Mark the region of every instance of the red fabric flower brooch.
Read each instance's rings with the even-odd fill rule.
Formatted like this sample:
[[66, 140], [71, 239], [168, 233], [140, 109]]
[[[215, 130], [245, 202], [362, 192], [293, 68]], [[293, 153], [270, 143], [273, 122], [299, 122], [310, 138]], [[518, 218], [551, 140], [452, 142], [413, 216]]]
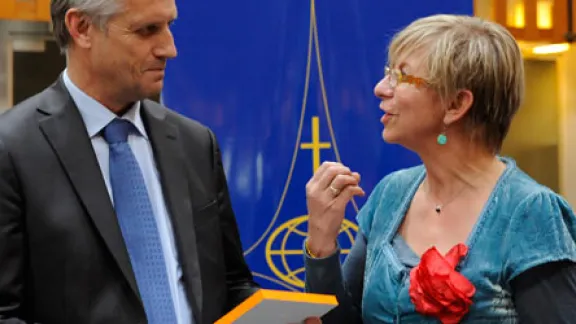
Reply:
[[444, 324], [458, 323], [463, 316], [468, 312], [472, 303], [471, 299], [476, 290], [473, 284], [465, 277], [455, 270], [456, 266], [462, 257], [466, 255], [468, 251], [467, 245], [462, 244], [458, 244], [451, 249], [445, 256], [442, 256], [435, 247], [430, 248], [422, 255], [420, 264], [410, 272], [410, 280], [409, 295], [417, 311], [422, 314], [436, 317]]

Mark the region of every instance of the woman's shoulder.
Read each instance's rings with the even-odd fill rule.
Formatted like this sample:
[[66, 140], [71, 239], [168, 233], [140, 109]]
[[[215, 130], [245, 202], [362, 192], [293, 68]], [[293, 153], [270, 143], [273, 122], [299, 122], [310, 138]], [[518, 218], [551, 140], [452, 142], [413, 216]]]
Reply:
[[513, 167], [503, 183], [503, 189], [498, 196], [499, 210], [498, 215], [508, 217], [501, 219], [508, 224], [507, 229], [504, 233], [503, 249], [508, 253], [505, 268], [508, 282], [526, 270], [544, 263], [565, 260], [576, 261], [576, 217], [571, 206], [562, 196], [549, 188], [539, 183], [517, 167]]
[[553, 190], [537, 181], [516, 165], [514, 161], [510, 159], [507, 159], [507, 163], [511, 164], [509, 167], [509, 175], [503, 180], [502, 187], [503, 185], [502, 192], [498, 196], [501, 204], [507, 204], [513, 207], [519, 207], [523, 205], [529, 204], [535, 200], [546, 200], [550, 203], [563, 205], [567, 205], [567, 203], [561, 195], [553, 191]]
[[363, 233], [367, 236], [369, 235], [376, 215], [383, 216], [377, 218], [382, 222], [389, 222], [393, 220], [391, 217], [384, 217], [384, 214], [391, 215], [395, 215], [394, 211], [400, 209], [410, 199], [406, 199], [414, 189], [425, 174], [425, 170], [423, 165], [417, 165], [392, 172], [385, 176], [377, 183], [357, 216], [357, 220]]
[[425, 173], [425, 169], [423, 165], [418, 165], [406, 168], [395, 171], [390, 173], [381, 179], [378, 183], [374, 189], [373, 193], [383, 194], [384, 193], [397, 193], [402, 194], [406, 192], [404, 191], [399, 192], [398, 189], [402, 189], [407, 190], [413, 186], [417, 181], [423, 177]]

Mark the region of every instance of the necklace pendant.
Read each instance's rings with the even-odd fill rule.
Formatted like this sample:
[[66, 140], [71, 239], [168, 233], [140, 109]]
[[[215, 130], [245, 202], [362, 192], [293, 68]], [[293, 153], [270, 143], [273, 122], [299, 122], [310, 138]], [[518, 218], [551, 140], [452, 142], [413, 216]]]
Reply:
[[440, 205], [436, 205], [435, 209], [436, 213], [440, 214], [442, 206]]

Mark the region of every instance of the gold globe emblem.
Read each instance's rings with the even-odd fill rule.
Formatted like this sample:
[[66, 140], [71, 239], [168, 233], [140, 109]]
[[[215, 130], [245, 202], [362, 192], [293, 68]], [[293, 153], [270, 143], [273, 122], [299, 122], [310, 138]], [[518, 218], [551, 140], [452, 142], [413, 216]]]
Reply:
[[[298, 217], [294, 218], [277, 227], [270, 235], [267, 241], [265, 251], [266, 261], [269, 267], [276, 276], [284, 282], [298, 288], [304, 288], [304, 268], [303, 243], [306, 236], [308, 215]], [[342, 255], [348, 255], [358, 229], [357, 225], [346, 219], [344, 219], [338, 238]]]

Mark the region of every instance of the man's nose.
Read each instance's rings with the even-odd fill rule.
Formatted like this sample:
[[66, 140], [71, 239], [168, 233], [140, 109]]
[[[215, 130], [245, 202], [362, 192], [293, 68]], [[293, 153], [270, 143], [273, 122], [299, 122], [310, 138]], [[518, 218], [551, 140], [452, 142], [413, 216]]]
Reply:
[[163, 42], [160, 46], [156, 47], [155, 53], [155, 56], [167, 59], [175, 58], [177, 55], [177, 49], [175, 45], [174, 38], [171, 31], [167, 29], [164, 37], [163, 38]]

